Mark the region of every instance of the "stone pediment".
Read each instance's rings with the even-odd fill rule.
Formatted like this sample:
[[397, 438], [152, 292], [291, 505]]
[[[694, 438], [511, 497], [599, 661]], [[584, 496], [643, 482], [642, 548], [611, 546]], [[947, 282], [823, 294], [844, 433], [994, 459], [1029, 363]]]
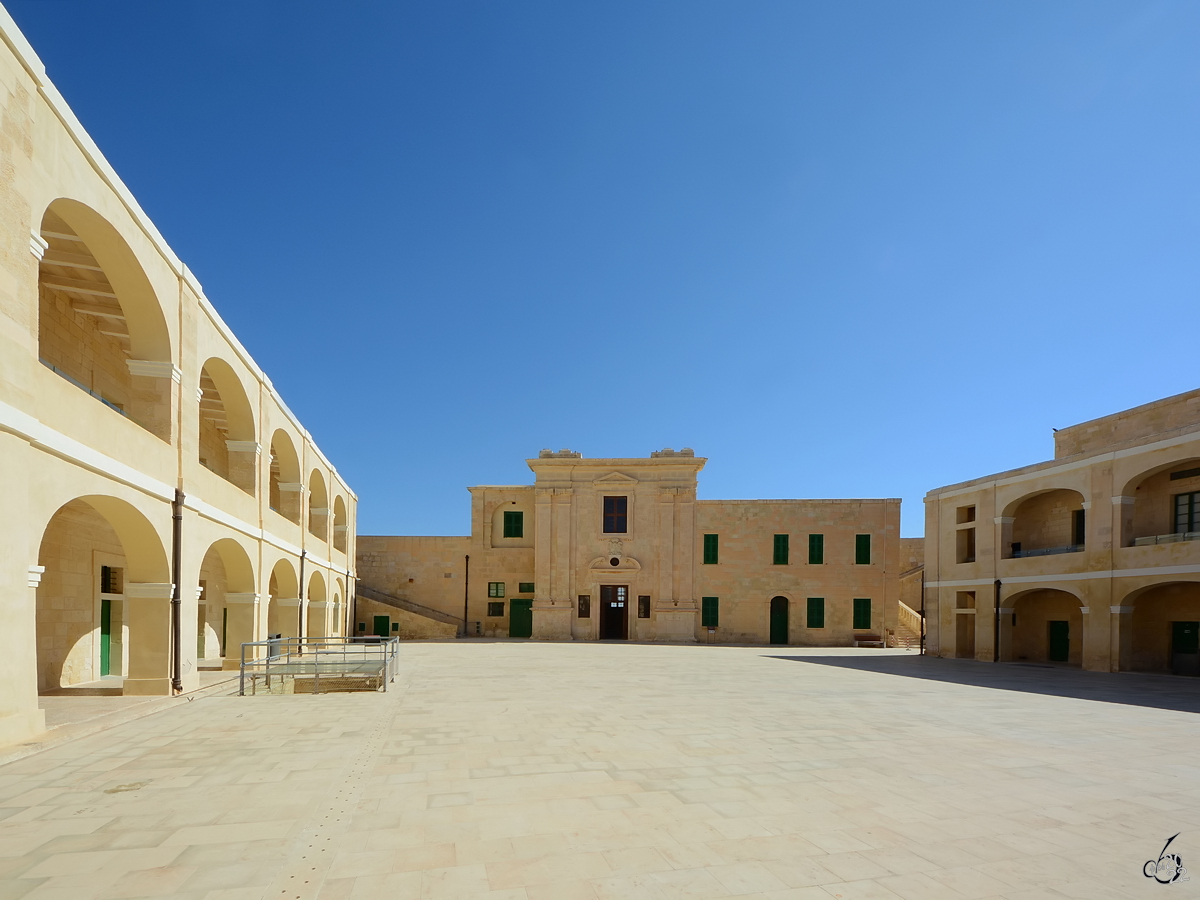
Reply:
[[639, 482], [634, 478], [619, 472], [615, 471], [594, 480], [593, 484], [600, 487], [623, 487], [636, 485]]
[[[626, 556], [603, 556], [594, 558], [589, 565], [589, 569], [593, 571], [624, 572], [640, 571], [642, 567], [636, 559]], [[614, 559], [617, 564], [613, 564]]]

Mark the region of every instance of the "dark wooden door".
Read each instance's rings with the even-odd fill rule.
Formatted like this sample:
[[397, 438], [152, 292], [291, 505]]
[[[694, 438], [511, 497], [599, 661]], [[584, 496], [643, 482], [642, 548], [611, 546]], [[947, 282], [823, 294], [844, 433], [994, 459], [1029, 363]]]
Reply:
[[1189, 622], [1172, 622], [1172, 673], [1179, 675], [1200, 675], [1200, 622], [1193, 621]]
[[111, 671], [111, 601], [107, 599], [101, 599], [100, 628], [100, 676], [108, 676]]
[[511, 599], [509, 603], [509, 636], [517, 638], [532, 638], [532, 599]]
[[1048, 661], [1067, 662], [1069, 658], [1070, 641], [1069, 636], [1069, 621], [1048, 621]]
[[373, 631], [374, 635], [384, 638], [390, 637], [390, 617], [386, 615], [376, 615], [373, 619]]
[[773, 598], [770, 603], [770, 644], [788, 644], [788, 598], [778, 596]]
[[602, 585], [600, 589], [600, 639], [605, 640], [627, 640], [628, 602], [628, 585]]

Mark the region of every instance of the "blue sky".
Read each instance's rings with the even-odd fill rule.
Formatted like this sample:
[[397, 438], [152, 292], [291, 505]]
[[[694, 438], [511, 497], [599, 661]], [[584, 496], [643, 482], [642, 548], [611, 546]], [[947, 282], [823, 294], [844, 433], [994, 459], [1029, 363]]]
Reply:
[[525, 459], [544, 447], [577, 449], [587, 456], [642, 456], [667, 445], [711, 458], [701, 477], [702, 498], [903, 497], [905, 535], [923, 533], [922, 497], [929, 488], [1049, 458], [1052, 429], [1196, 387], [1200, 273], [1200, 4], [1179, 2], [513, 2], [105, 2], [10, 0], [7, 5], [76, 113], [216, 305], [360, 497], [360, 533], [455, 534], [469, 530], [469, 484], [529, 483]]

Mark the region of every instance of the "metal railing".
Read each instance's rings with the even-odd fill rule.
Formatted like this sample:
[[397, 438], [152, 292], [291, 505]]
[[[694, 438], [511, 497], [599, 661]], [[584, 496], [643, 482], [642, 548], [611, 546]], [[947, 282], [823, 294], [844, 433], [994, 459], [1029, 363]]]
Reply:
[[1141, 537], [1135, 538], [1133, 542], [1133, 546], [1142, 546], [1200, 540], [1200, 532], [1183, 532], [1163, 535]]
[[1014, 551], [1011, 558], [1025, 558], [1046, 556], [1079, 552], [1083, 552], [1085, 548], [1083, 544], [1056, 547], [1033, 549], [1025, 549]]
[[398, 638], [361, 637], [355, 638], [285, 638], [276, 635], [266, 641], [242, 643], [239, 679], [239, 695], [257, 694], [261, 688], [269, 693], [311, 693], [370, 690], [385, 691], [396, 675], [400, 642]]

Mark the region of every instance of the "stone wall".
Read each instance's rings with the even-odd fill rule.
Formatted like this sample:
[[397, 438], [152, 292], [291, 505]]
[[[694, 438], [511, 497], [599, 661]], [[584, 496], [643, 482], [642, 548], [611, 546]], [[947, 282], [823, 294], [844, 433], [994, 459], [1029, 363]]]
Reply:
[[360, 597], [356, 600], [355, 619], [354, 625], [356, 634], [374, 634], [374, 621], [376, 616], [385, 616], [389, 618], [389, 635], [405, 640], [454, 639], [458, 631], [455, 626], [412, 613]]
[[1200, 389], [1156, 401], [1062, 429], [1055, 433], [1055, 459], [1082, 453], [1095, 452], [1111, 445], [1145, 438], [1168, 431], [1200, 425]]

